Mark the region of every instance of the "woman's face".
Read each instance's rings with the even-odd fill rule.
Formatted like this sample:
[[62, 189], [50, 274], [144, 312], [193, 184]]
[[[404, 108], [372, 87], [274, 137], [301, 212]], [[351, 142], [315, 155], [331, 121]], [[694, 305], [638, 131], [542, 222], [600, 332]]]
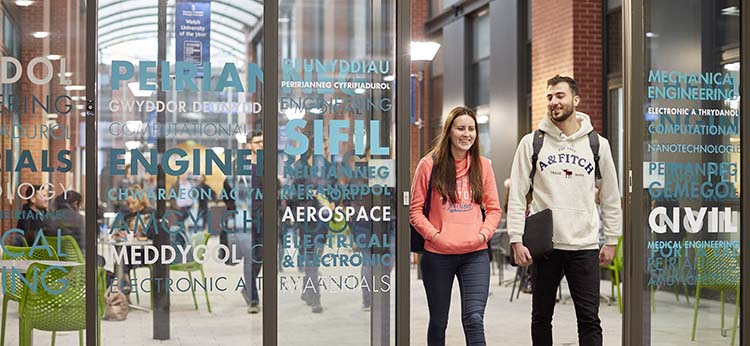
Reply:
[[468, 115], [462, 115], [455, 118], [451, 126], [450, 135], [451, 146], [453, 150], [468, 151], [474, 143], [476, 138], [476, 124], [472, 117]]
[[132, 197], [130, 197], [127, 199], [127, 203], [128, 209], [132, 212], [137, 212], [139, 207], [139, 204], [137, 199]]
[[32, 197], [33, 204], [36, 208], [41, 209], [47, 209], [48, 207], [48, 199], [49, 191], [47, 186], [43, 186], [38, 190], [37, 190], [33, 198]]

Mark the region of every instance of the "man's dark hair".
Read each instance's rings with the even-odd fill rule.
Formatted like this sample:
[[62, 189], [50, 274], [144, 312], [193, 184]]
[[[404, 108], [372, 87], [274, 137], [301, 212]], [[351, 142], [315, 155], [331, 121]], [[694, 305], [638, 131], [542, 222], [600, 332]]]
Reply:
[[34, 195], [35, 193], [41, 189], [41, 185], [30, 185], [32, 186], [26, 188], [22, 194], [22, 195], [26, 201], [26, 203], [31, 203], [31, 199]]
[[263, 131], [261, 130], [258, 130], [254, 131], [247, 136], [247, 143], [250, 143], [251, 139], [255, 137], [263, 136]]
[[573, 95], [577, 95], [579, 91], [575, 79], [574, 79], [570, 77], [558, 75], [555, 75], [555, 76], [548, 80], [547, 82], [547, 86], [553, 86], [558, 84], [562, 82], [564, 82], [568, 84], [573, 94]]

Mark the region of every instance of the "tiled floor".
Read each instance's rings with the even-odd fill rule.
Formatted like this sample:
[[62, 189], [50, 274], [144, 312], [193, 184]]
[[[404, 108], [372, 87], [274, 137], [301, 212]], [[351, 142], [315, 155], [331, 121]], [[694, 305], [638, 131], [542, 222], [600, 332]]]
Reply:
[[[194, 309], [191, 293], [178, 293], [171, 294], [172, 302], [170, 340], [153, 341], [152, 326], [152, 313], [132, 310], [126, 321], [102, 321], [103, 345], [260, 345], [261, 314], [248, 315], [243, 297], [231, 287], [225, 292], [210, 292], [212, 313], [207, 312], [205, 298], [201, 292], [197, 293], [198, 310]], [[371, 319], [371, 312], [361, 310], [361, 294], [356, 290], [345, 292], [323, 294], [322, 300], [324, 309], [323, 314], [313, 314], [300, 298], [298, 292], [280, 292], [279, 297], [279, 321], [278, 336], [280, 345], [370, 345], [372, 320], [379, 322], [379, 318]], [[696, 342], [690, 343], [693, 308], [685, 303], [683, 295], [678, 303], [673, 292], [658, 292], [655, 298], [657, 310], [652, 316], [652, 345], [730, 345], [731, 328], [728, 337], [722, 337], [720, 329], [720, 307], [716, 301], [702, 300]], [[522, 294], [519, 299], [509, 302], [511, 287], [498, 285], [499, 278], [496, 270], [491, 280], [490, 295], [485, 318], [486, 337], [489, 345], [530, 345], [530, 295]], [[428, 318], [422, 282], [416, 279], [416, 271], [412, 269], [411, 288], [411, 345], [424, 345]], [[572, 302], [568, 301], [555, 307], [554, 331], [555, 345], [577, 345], [575, 314]], [[604, 301], [600, 311], [604, 333], [604, 345], [621, 345], [621, 320], [616, 303], [609, 306]], [[460, 320], [460, 297], [456, 283], [452, 297], [452, 306], [447, 335], [447, 345], [464, 345], [464, 340]], [[228, 266], [210, 263], [206, 269], [208, 275], [227, 277], [227, 282], [236, 282], [241, 274], [242, 266]], [[16, 345], [18, 341], [17, 303], [9, 303], [6, 339], [6, 345]], [[58, 333], [57, 345], [78, 345], [78, 333]], [[50, 332], [35, 331], [35, 345], [49, 345]], [[726, 325], [731, 326], [734, 304], [726, 304]], [[391, 303], [390, 338], [395, 336], [394, 302]], [[609, 295], [610, 286], [608, 281], [601, 281], [602, 294]], [[352, 274], [323, 269], [323, 275], [346, 275]], [[148, 306], [148, 295], [141, 293], [141, 306]], [[285, 270], [282, 275], [295, 276], [302, 274], [294, 270]], [[513, 271], [509, 266], [503, 274], [506, 279], [513, 277]], [[147, 271], [143, 270], [139, 274], [145, 277]], [[564, 287], [564, 298], [568, 297]], [[379, 327], [375, 330], [389, 330]]]

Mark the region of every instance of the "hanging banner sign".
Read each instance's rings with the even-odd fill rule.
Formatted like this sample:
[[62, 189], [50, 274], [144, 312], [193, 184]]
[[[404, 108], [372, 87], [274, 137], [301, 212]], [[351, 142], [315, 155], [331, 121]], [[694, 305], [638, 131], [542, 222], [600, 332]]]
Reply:
[[198, 75], [202, 77], [202, 65], [208, 63], [210, 59], [210, 1], [189, 1], [177, 0], [176, 5], [175, 31], [176, 41], [176, 61], [192, 63], [198, 66]]

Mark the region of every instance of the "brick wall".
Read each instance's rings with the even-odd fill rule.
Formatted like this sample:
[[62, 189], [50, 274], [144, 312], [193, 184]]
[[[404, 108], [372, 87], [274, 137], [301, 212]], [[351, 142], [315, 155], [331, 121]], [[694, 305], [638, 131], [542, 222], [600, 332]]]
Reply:
[[[431, 39], [426, 36], [424, 27], [429, 18], [429, 0], [413, 0], [411, 3], [411, 29], [412, 41], [427, 41]], [[429, 124], [429, 119], [435, 117], [439, 119], [440, 115], [430, 113], [429, 99], [430, 81], [430, 71], [428, 66], [423, 73], [424, 79], [422, 84], [424, 89], [420, 91], [420, 83], [415, 79], [414, 88], [415, 101], [414, 108], [415, 118], [419, 118], [420, 110], [422, 108], [423, 120], [423, 124]], [[410, 161], [411, 167], [410, 171], [412, 176], [421, 157], [425, 154], [420, 152], [419, 135], [421, 130], [416, 126], [411, 126], [410, 155]], [[429, 140], [431, 137], [428, 126], [425, 126], [424, 131], [423, 143], [425, 150], [429, 150], [431, 144]], [[416, 75], [419, 71], [412, 65], [411, 73]], [[418, 97], [421, 93], [422, 98]]]
[[602, 42], [601, 38], [602, 26], [602, 14], [601, 1], [591, 0], [534, 0], [532, 4], [531, 28], [532, 34], [532, 128], [536, 129], [539, 122], [546, 114], [547, 106], [546, 97], [546, 80], [557, 74], [571, 76], [577, 80], [581, 98], [581, 102], [576, 109], [590, 115], [595, 129], [602, 133], [602, 111], [603, 103], [602, 87], [603, 83], [602, 68]]
[[[84, 101], [74, 101], [73, 109], [68, 114], [58, 114], [56, 119], [46, 115], [56, 113], [55, 98], [61, 95], [82, 96], [84, 92], [69, 92], [60, 83], [60, 60], [52, 61], [53, 70], [52, 79], [47, 85], [38, 85], [31, 83], [26, 75], [28, 64], [34, 57], [45, 57], [50, 54], [63, 55], [66, 59], [66, 71], [74, 74], [69, 78], [74, 85], [83, 85], [85, 80], [85, 66], [83, 46], [85, 43], [81, 29], [85, 24], [78, 8], [79, 3], [75, 1], [50, 2], [46, 11], [43, 1], [34, 1], [31, 6], [21, 8], [17, 11], [20, 15], [14, 19], [20, 30], [21, 50], [19, 60], [23, 68], [18, 96], [25, 99], [28, 109], [20, 112], [21, 125], [28, 129], [36, 129], [36, 139], [23, 136], [20, 140], [20, 150], [30, 151], [38, 170], [23, 169], [20, 173], [20, 180], [14, 184], [28, 183], [32, 184], [53, 183], [58, 194], [62, 192], [59, 187], [61, 183], [67, 185], [75, 183], [74, 174], [84, 174], [78, 171], [81, 158], [71, 155], [74, 172], [68, 173], [55, 172], [50, 175], [41, 171], [42, 159], [41, 150], [48, 150], [50, 167], [58, 167], [57, 152], [66, 149], [74, 151], [80, 141], [79, 135], [80, 110], [75, 109], [75, 104], [82, 104]], [[59, 139], [43, 138], [39, 135], [40, 125], [46, 123], [49, 118], [69, 128], [72, 138], [68, 139]], [[11, 172], [3, 172], [2, 177], [3, 197], [0, 201], [0, 207], [4, 210], [13, 210], [20, 207], [21, 202], [16, 196], [9, 202], [6, 189], [11, 179]], [[38, 104], [32, 112], [32, 100], [34, 96], [46, 106], [46, 98], [50, 97], [49, 107], [47, 113]], [[16, 225], [17, 219], [2, 219], [2, 232]], [[11, 126], [11, 115], [4, 104], [3, 115], [3, 126]], [[3, 159], [6, 150], [12, 149], [12, 141], [5, 136], [2, 140]], [[36, 75], [42, 77], [47, 71], [43, 64], [38, 64], [34, 70]], [[46, 38], [33, 38], [32, 33], [46, 30], [51, 34]], [[66, 101], [60, 101], [60, 110], [64, 111]], [[55, 133], [61, 136], [62, 130]], [[46, 27], [45, 18], [48, 22]]]

